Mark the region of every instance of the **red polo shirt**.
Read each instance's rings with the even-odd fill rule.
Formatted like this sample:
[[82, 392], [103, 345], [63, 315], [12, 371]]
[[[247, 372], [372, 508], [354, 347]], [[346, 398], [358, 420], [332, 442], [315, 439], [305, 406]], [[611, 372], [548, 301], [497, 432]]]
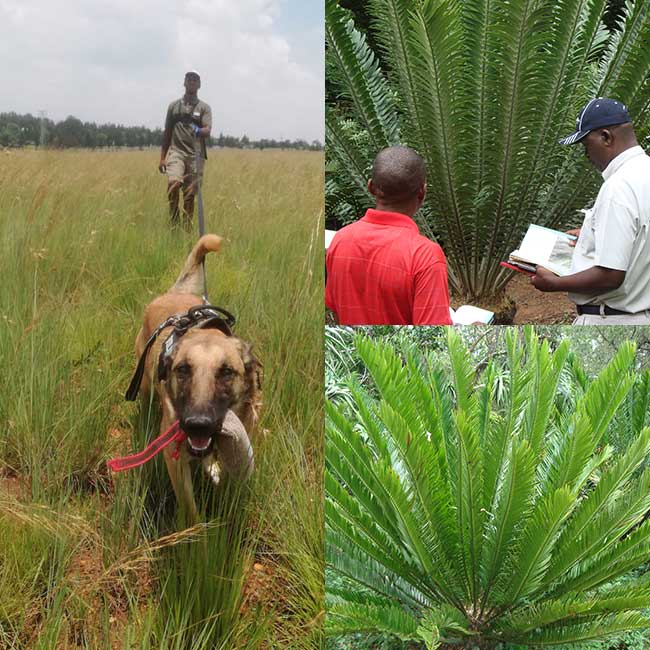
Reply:
[[337, 314], [339, 323], [346, 325], [383, 324], [450, 325], [449, 302], [446, 259], [440, 246], [421, 235], [415, 221], [403, 214], [369, 209], [360, 220], [339, 230], [334, 237], [326, 257], [327, 279], [325, 300], [327, 307]]

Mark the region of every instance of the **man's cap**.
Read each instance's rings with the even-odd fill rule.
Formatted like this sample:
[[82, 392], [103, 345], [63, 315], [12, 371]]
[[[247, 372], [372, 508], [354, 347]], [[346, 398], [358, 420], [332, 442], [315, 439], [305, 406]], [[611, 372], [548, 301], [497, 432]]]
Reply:
[[567, 145], [576, 143], [583, 139], [589, 132], [595, 129], [622, 124], [631, 121], [626, 107], [623, 103], [613, 99], [599, 97], [590, 100], [582, 109], [576, 121], [576, 131], [570, 135], [560, 140], [560, 144]]
[[199, 72], [198, 72], [195, 70], [190, 70], [185, 73], [185, 78], [187, 78], [189, 76], [195, 76], [200, 79], [201, 78]]

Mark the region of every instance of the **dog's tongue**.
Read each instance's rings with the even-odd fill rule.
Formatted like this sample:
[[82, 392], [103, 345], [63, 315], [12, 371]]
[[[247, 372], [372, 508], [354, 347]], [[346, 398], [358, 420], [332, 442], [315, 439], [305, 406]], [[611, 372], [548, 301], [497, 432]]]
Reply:
[[197, 451], [203, 451], [208, 448], [211, 441], [211, 436], [188, 436], [188, 441], [193, 449]]

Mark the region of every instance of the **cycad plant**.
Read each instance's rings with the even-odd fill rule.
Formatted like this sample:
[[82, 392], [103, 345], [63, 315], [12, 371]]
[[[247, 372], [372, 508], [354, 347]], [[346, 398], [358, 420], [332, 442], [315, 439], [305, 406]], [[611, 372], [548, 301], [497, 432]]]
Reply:
[[[400, 357], [389, 345], [360, 336], [355, 345], [371, 376], [374, 385], [351, 381], [354, 403], [328, 404], [326, 490], [326, 541], [331, 580], [328, 589], [327, 626], [330, 636], [362, 631], [392, 634], [406, 640], [420, 640], [429, 650], [441, 642], [484, 648], [506, 642], [529, 645], [551, 645], [597, 639], [626, 630], [650, 627], [650, 578], [637, 569], [650, 559], [650, 470], [646, 466], [650, 451], [650, 428], [644, 427], [647, 408], [631, 409], [629, 427], [637, 432], [624, 450], [616, 451], [602, 441], [635, 385], [635, 345], [626, 342], [598, 376], [576, 391], [572, 409], [565, 410], [566, 398], [558, 393], [559, 381], [567, 375], [568, 341], [553, 350], [527, 329], [523, 341], [516, 329], [507, 332], [502, 352], [507, 360], [499, 366], [493, 359], [479, 375], [457, 332], [448, 330], [447, 355], [412, 352]], [[506, 376], [504, 393], [495, 398], [495, 376]]]
[[359, 211], [370, 204], [366, 184], [372, 160], [379, 149], [396, 143], [412, 146], [425, 157], [428, 168], [428, 199], [417, 218], [424, 233], [439, 240], [448, 258], [450, 288], [469, 299], [481, 301], [500, 294], [511, 275], [498, 265], [517, 245], [530, 222], [553, 227], [581, 223], [580, 210], [594, 199], [599, 178], [577, 147], [560, 147], [558, 138], [573, 131], [578, 110], [590, 97], [606, 95], [625, 101], [642, 137], [650, 110], [650, 4], [644, 0], [629, 1], [618, 30], [611, 35], [601, 23], [607, 0], [369, 0], [365, 5], [379, 52], [372, 52], [365, 35], [356, 29], [349, 13], [334, 0], [326, 0], [328, 103], [326, 118], [328, 173], [326, 187], [328, 216], [344, 221], [362, 216]]

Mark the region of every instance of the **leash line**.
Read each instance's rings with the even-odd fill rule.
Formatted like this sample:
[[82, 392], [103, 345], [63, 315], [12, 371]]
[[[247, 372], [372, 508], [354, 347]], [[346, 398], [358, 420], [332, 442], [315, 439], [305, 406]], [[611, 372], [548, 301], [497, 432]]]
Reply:
[[[203, 160], [202, 149], [199, 139], [199, 145], [196, 150], [197, 182], [198, 221], [199, 229], [199, 237], [202, 237], [205, 233], [205, 229], [204, 210], [201, 185], [202, 181]], [[203, 294], [202, 298], [205, 305], [210, 304], [207, 295], [207, 279], [205, 267], [205, 258], [201, 261], [203, 276]]]
[[180, 428], [179, 422], [177, 419], [166, 431], [151, 442], [145, 449], [138, 453], [122, 457], [118, 457], [107, 461], [108, 468], [115, 473], [141, 466], [150, 460], [156, 455], [173, 442], [177, 442], [177, 448], [172, 455], [176, 460], [180, 454], [180, 450], [179, 445], [188, 437]]

